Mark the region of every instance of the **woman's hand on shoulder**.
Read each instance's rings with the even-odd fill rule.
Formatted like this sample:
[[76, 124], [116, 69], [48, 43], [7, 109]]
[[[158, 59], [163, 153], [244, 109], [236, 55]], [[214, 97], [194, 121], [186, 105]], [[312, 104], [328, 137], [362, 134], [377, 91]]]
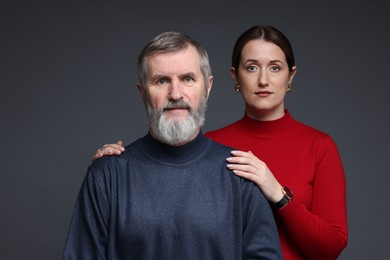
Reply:
[[265, 162], [262, 161], [257, 157], [250, 151], [246, 152], [236, 150], [231, 152], [233, 156], [226, 159], [228, 162], [227, 167], [235, 173], [238, 176], [242, 177], [251, 181], [255, 183], [261, 190], [265, 196], [270, 202], [275, 203], [281, 200], [283, 196], [282, 187], [267, 166]]
[[104, 156], [111, 155], [119, 155], [125, 150], [123, 146], [123, 143], [120, 139], [116, 144], [112, 143], [113, 144], [106, 144], [99, 148], [93, 156], [92, 159], [93, 161]]

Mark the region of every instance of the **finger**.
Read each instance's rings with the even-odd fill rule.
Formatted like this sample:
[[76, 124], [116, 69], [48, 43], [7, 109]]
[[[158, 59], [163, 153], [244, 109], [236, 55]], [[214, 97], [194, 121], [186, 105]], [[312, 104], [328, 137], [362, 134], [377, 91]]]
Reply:
[[109, 147], [104, 147], [106, 148], [101, 149], [101, 151], [103, 154], [104, 155], [110, 155], [117, 154], [121, 154], [121, 151], [120, 150]]
[[98, 149], [95, 154], [94, 156], [93, 154], [92, 161], [93, 161], [103, 156], [103, 153], [99, 151], [101, 150], [99, 149]]
[[110, 155], [114, 154], [119, 155], [125, 150], [122, 146], [115, 144], [107, 144], [102, 147], [103, 148], [98, 149], [98, 153], [99, 152], [103, 153], [103, 155]]
[[124, 151], [124, 147], [120, 146], [122, 145], [114, 144], [110, 144], [109, 146], [105, 147], [105, 149], [103, 150], [110, 149], [116, 153], [117, 152], [122, 152]]
[[233, 150], [235, 151], [231, 151], [231, 154], [235, 157], [242, 157], [251, 159], [255, 159], [260, 160], [250, 151], [246, 152], [237, 150]]
[[235, 150], [231, 151], [231, 154], [238, 157], [246, 157], [250, 156], [250, 153], [248, 152], [243, 151], [239, 150]]
[[262, 163], [262, 161], [255, 157], [236, 156], [232, 157], [229, 157], [225, 159], [230, 163], [245, 164], [249, 164], [254, 166], [263, 164]]
[[250, 165], [234, 164], [227, 164], [227, 166], [230, 170], [237, 171], [245, 172], [251, 174], [258, 175], [258, 172], [261, 172], [258, 169]]
[[114, 149], [108, 146], [102, 146], [104, 147], [100, 148], [97, 150], [95, 155], [100, 155], [100, 157], [103, 156], [107, 155], [111, 155], [115, 153], [116, 151], [116, 149]]
[[256, 175], [251, 173], [245, 172], [247, 171], [234, 170], [233, 173], [238, 176], [246, 179], [256, 183], [256, 182], [259, 178], [260, 177]]
[[102, 150], [111, 149], [116, 153], [118, 151], [123, 152], [125, 150], [123, 146], [120, 143], [119, 145], [119, 140], [118, 143], [114, 144], [106, 144], [101, 148]]
[[231, 151], [231, 152], [234, 157], [241, 158], [247, 158], [255, 162], [258, 162], [265, 163], [250, 151], [247, 152], [236, 150], [233, 151]]
[[262, 173], [266, 171], [268, 169], [266, 164], [262, 161], [255, 157], [254, 158], [236, 157], [230, 157], [225, 159], [227, 160], [230, 169], [235, 169], [247, 171]]

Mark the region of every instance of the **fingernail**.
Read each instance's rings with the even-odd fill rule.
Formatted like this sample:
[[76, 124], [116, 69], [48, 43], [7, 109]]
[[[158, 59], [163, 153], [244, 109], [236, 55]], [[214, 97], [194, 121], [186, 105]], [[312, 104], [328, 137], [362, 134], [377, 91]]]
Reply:
[[239, 151], [234, 150], [230, 152], [233, 154], [235, 154]]
[[232, 161], [234, 159], [231, 157], [229, 157], [225, 159], [228, 161]]

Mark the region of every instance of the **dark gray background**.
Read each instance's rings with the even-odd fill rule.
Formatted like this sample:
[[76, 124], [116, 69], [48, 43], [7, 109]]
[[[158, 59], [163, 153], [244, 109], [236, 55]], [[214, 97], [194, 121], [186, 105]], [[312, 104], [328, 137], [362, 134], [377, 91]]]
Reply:
[[240, 118], [243, 114], [243, 101], [235, 92], [229, 75], [230, 57], [235, 40], [241, 32], [255, 24], [270, 24], [277, 27], [288, 36], [294, 47], [298, 71], [286, 104], [295, 118], [332, 135], [338, 145], [346, 171], [348, 198], [349, 244], [339, 259], [389, 259], [389, 172], [388, 168], [390, 139], [389, 106], [389, 10], [384, 1], [365, 4], [353, 2], [321, 3], [314, 1], [242, 1], [233, 3], [205, 1], [177, 1], [171, 2], [161, 1], [156, 4], [150, 1], [140, 3], [114, 2], [74, 2], [2, 1], [0, 8], [0, 125], [0, 259], [60, 259], [76, 197], [92, 154], [101, 145], [121, 138], [127, 144], [146, 133], [147, 128], [144, 110], [136, 89], [136, 58], [143, 45], [158, 33], [170, 30], [183, 31], [204, 45], [209, 53], [215, 78], [210, 100], [205, 131], [221, 127]]

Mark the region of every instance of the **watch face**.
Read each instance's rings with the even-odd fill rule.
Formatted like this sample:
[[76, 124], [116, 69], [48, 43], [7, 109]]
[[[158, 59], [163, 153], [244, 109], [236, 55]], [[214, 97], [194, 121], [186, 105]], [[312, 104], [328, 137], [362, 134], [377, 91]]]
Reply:
[[285, 187], [283, 188], [285, 192], [287, 197], [290, 197], [288, 198], [292, 199], [294, 195], [293, 194], [291, 190], [287, 187]]

